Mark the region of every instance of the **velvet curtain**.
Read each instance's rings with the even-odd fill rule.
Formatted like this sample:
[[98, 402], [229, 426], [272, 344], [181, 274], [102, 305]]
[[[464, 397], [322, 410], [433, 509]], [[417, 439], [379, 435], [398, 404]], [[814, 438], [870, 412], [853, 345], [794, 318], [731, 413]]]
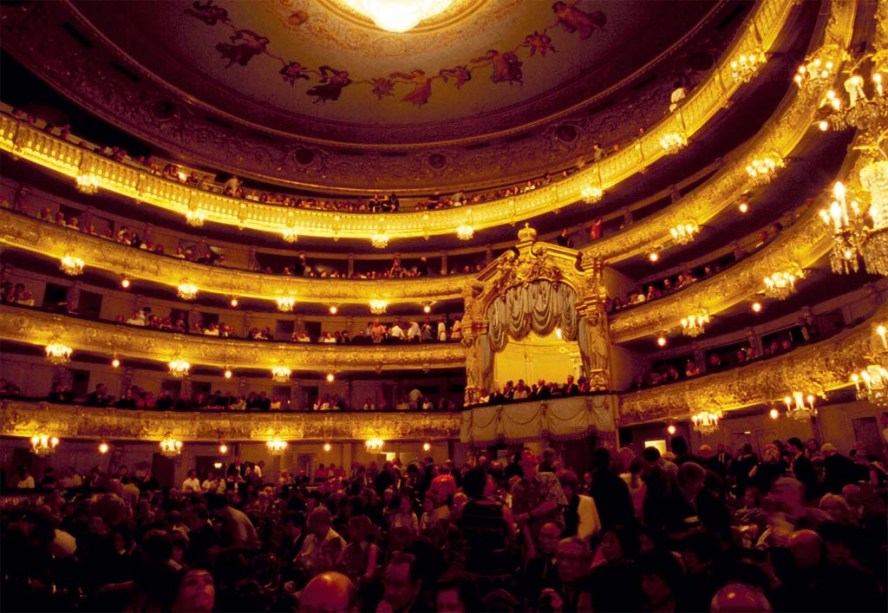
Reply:
[[[511, 287], [503, 294], [497, 297], [487, 310], [488, 330], [487, 341], [492, 361], [492, 354], [503, 350], [510, 337], [515, 340], [521, 340], [532, 331], [542, 336], [549, 334], [560, 325], [563, 339], [574, 342], [578, 336], [579, 322], [576, 311], [576, 291], [571, 287], [563, 283], [553, 283], [547, 280], [540, 280], [529, 284]], [[483, 360], [484, 367], [492, 370], [492, 365]]]

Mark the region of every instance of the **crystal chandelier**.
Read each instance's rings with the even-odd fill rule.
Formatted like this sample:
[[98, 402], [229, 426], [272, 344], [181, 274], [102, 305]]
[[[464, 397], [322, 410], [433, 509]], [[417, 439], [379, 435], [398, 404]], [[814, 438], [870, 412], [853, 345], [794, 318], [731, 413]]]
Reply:
[[382, 231], [381, 232], [375, 233], [371, 236], [371, 244], [374, 248], [383, 249], [388, 246], [389, 238], [388, 234]]
[[189, 283], [180, 283], [177, 288], [177, 294], [181, 299], [186, 300], [192, 300], [196, 298], [198, 291], [198, 289], [196, 285]]
[[276, 299], [277, 309], [282, 312], [291, 312], [295, 306], [296, 300], [293, 296], [284, 296]]
[[386, 311], [388, 306], [388, 302], [384, 300], [375, 299], [371, 300], [369, 304], [371, 313], [376, 314], [384, 314]]
[[292, 370], [282, 365], [278, 365], [271, 369], [272, 374], [272, 378], [274, 382], [283, 383], [289, 382], [291, 375]]
[[694, 429], [704, 435], [710, 435], [716, 432], [718, 428], [718, 423], [722, 416], [721, 410], [710, 411], [704, 410], [692, 415], [691, 419]]
[[161, 453], [164, 457], [171, 458], [175, 458], [181, 454], [183, 446], [183, 442], [175, 438], [168, 432], [160, 442]]
[[676, 132], [665, 134], [660, 140], [660, 144], [667, 155], [674, 154], [686, 147], [688, 143], [688, 139], [684, 134]]
[[699, 314], [693, 314], [681, 319], [681, 323], [683, 334], [692, 337], [696, 337], [702, 335], [705, 331], [705, 327], [711, 322], [711, 317], [706, 309], [702, 309]]
[[857, 398], [861, 400], [866, 400], [881, 408], [888, 408], [888, 370], [879, 365], [871, 364], [858, 373], [852, 373], [851, 378], [855, 386]]
[[787, 415], [792, 418], [799, 421], [804, 421], [810, 419], [817, 414], [814, 405], [815, 398], [812, 394], [805, 397], [802, 392], [793, 392], [791, 397], [788, 396], [783, 399], [787, 407]]
[[45, 347], [46, 360], [55, 366], [60, 366], [68, 364], [70, 362], [73, 351], [71, 347], [56, 342], [50, 344]]
[[266, 442], [266, 445], [270, 454], [274, 456], [282, 455], [289, 445], [286, 441], [282, 440], [276, 436], [275, 438]]
[[59, 444], [60, 440], [58, 437], [46, 435], [45, 433], [33, 436], [30, 440], [31, 446], [31, 452], [38, 457], [45, 457], [54, 453]]
[[421, 21], [437, 15], [448, 9], [454, 0], [339, 0], [349, 7], [372, 20], [376, 26], [386, 31], [398, 33], [406, 32], [417, 26]]
[[293, 243], [297, 242], [298, 238], [298, 232], [295, 226], [288, 226], [283, 229], [282, 234], [283, 240], [289, 243]]
[[782, 157], [779, 153], [773, 152], [761, 157], [752, 159], [746, 168], [747, 173], [750, 177], [754, 185], [765, 185], [771, 182], [776, 175], [778, 170], [786, 166]]
[[832, 227], [834, 244], [830, 257], [832, 271], [839, 274], [847, 274], [859, 272], [859, 261], [861, 253], [861, 248], [866, 237], [866, 228], [864, 215], [858, 202], [853, 198], [849, 204], [847, 197], [847, 191], [843, 183], [837, 182], [833, 189], [834, 200], [830, 205], [829, 209], [821, 209], [820, 216], [824, 223]]
[[474, 236], [474, 228], [470, 225], [466, 224], [462, 224], [457, 227], [456, 231], [458, 239], [463, 240], [471, 240]]
[[81, 259], [70, 255], [66, 255], [60, 259], [59, 269], [66, 274], [72, 276], [77, 276], [83, 273], [85, 262]]
[[751, 81], [767, 60], [765, 53], [759, 48], [753, 52], [742, 54], [735, 60], [731, 62], [730, 67], [733, 80], [743, 83], [747, 83]]
[[[855, 128], [867, 131], [876, 131], [885, 125], [888, 120], [888, 99], [884, 97], [883, 76], [881, 72], [873, 71], [868, 82], [861, 74], [853, 73], [842, 84], [847, 96], [843, 96], [832, 89], [827, 92], [820, 105], [826, 112], [825, 118], [819, 122], [820, 129], [825, 131], [831, 128], [838, 130]], [[867, 95], [866, 86], [869, 81], [872, 93]], [[859, 65], [869, 58], [865, 57], [857, 65]]]
[[835, 66], [832, 60], [825, 61], [818, 57], [814, 57], [807, 60], [805, 64], [800, 65], [794, 78], [795, 82], [800, 89], [804, 89], [813, 92], [819, 89], [821, 85], [826, 83], [834, 76], [835, 70]]
[[795, 274], [781, 271], [782, 272], [776, 272], [764, 278], [765, 289], [764, 292], [767, 297], [782, 300], [788, 298], [795, 290], [795, 283], [798, 278]]
[[94, 195], [98, 193], [99, 189], [99, 177], [92, 173], [83, 173], [76, 176], [75, 181], [75, 185], [78, 191], [87, 195]]
[[184, 360], [177, 358], [170, 361], [168, 365], [170, 375], [178, 379], [186, 377], [190, 373], [191, 364]]
[[583, 201], [588, 204], [594, 204], [599, 202], [603, 199], [604, 192], [601, 187], [588, 185], [581, 189], [581, 197]]
[[670, 229], [670, 232], [674, 241], [679, 245], [686, 245], [694, 241], [695, 235], [699, 232], [699, 228], [696, 223], [690, 222], [692, 223], [680, 224]]
[[861, 254], [867, 271], [873, 274], [888, 275], [888, 161], [881, 160], [868, 164], [860, 172], [860, 180], [863, 187], [870, 192], [871, 202], [868, 213], [873, 225], [865, 230], [865, 240], [861, 248]]
[[384, 441], [378, 438], [371, 438], [366, 441], [365, 444], [367, 450], [373, 452], [380, 451], [384, 445]]
[[202, 210], [194, 208], [196, 209], [189, 209], [186, 213], [186, 222], [189, 226], [196, 227], [203, 227], [205, 219], [205, 214]]

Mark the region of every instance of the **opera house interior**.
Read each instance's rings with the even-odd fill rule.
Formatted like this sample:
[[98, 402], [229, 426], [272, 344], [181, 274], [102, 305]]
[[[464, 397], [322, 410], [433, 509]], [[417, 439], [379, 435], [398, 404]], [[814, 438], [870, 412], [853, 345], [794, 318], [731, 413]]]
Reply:
[[888, 571], [888, 1], [861, 0], [3, 0], [0, 17], [0, 608], [19, 611], [885, 611]]

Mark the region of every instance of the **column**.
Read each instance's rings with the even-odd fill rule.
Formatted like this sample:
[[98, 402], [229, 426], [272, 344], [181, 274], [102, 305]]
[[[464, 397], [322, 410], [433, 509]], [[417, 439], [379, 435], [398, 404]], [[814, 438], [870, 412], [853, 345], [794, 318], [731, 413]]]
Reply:
[[355, 259], [354, 253], [349, 253], [347, 263], [347, 276], [351, 278], [354, 274], [354, 257]]
[[441, 252], [441, 275], [447, 275], [449, 271], [448, 267], [447, 254], [446, 252]]

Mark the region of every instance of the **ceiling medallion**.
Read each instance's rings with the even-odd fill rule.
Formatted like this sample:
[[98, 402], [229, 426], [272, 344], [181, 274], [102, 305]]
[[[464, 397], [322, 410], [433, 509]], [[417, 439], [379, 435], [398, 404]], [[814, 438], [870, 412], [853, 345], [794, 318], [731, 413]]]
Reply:
[[388, 32], [403, 33], [415, 28], [420, 22], [439, 15], [447, 10], [453, 4], [454, 0], [339, 0], [341, 4], [372, 20], [377, 27]]

